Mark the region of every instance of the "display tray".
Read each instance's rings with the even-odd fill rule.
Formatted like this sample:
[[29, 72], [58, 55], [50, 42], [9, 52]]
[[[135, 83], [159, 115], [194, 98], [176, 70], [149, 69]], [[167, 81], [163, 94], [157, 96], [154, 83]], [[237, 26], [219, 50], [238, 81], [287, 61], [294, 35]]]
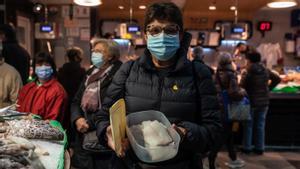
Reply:
[[[35, 115], [26, 115], [13, 111], [11, 112], [7, 111], [3, 111], [0, 115], [0, 123], [0, 127], [1, 131], [0, 134], [0, 138], [6, 139], [11, 136], [18, 138], [23, 138], [35, 146], [34, 153], [37, 154], [39, 160], [42, 164], [45, 169], [65, 169], [65, 148], [67, 144], [67, 138], [66, 133], [59, 122], [54, 120], [47, 122], [43, 120], [39, 117]], [[61, 135], [63, 136], [59, 139], [57, 137]], [[20, 144], [15, 141], [13, 142]], [[56, 132], [57, 130], [61, 132]]]
[[50, 155], [39, 155], [39, 158], [43, 165], [44, 165], [45, 169], [58, 169], [60, 164], [61, 158], [64, 157], [64, 145], [58, 142], [54, 142], [42, 140], [30, 139], [30, 143], [31, 142], [38, 148], [43, 149], [43, 151], [45, 151]]

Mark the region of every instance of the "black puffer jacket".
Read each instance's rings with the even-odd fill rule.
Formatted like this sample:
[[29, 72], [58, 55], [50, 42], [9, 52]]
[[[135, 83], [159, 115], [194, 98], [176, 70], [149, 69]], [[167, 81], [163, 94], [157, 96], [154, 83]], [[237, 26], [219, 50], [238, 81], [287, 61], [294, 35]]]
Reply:
[[[169, 169], [171, 164], [179, 169], [183, 167], [177, 164], [184, 162], [186, 166], [193, 159], [193, 155], [197, 152], [204, 152], [213, 147], [220, 138], [220, 134], [222, 129], [220, 119], [221, 118], [215, 88], [210, 71], [205, 65], [195, 61], [195, 75], [192, 67], [192, 63], [186, 59], [186, 48], [180, 48], [177, 52], [177, 62], [173, 67], [166, 70], [157, 70], [152, 63], [150, 52], [146, 49], [144, 54], [140, 59], [123, 64], [114, 77], [113, 81], [107, 92], [107, 96], [103, 102], [103, 106], [96, 116], [95, 121], [97, 128], [97, 134], [100, 141], [105, 145], [106, 141], [105, 137], [106, 129], [109, 124], [109, 109], [115, 101], [124, 97], [126, 104], [126, 110], [128, 114], [134, 112], [145, 110], [157, 110], [163, 112], [169, 120], [187, 129], [187, 136], [181, 144], [177, 157], [163, 164], [158, 164], [160, 167]], [[197, 85], [199, 92], [199, 96], [196, 89], [193, 74], [197, 80]], [[201, 98], [197, 100], [197, 95]]]
[[226, 64], [228, 65], [218, 66], [216, 76], [216, 81], [218, 92], [220, 92], [223, 90], [227, 90], [229, 96], [232, 101], [240, 101], [246, 94], [245, 90], [243, 90], [239, 87], [237, 75], [236, 70], [235, 72], [231, 64]]
[[86, 72], [84, 68], [82, 68], [79, 62], [72, 61], [67, 63], [66, 63], [59, 69], [58, 74], [58, 80], [63, 86], [68, 94], [69, 99], [72, 101], [82, 81], [85, 76]]
[[[262, 64], [258, 63], [253, 63], [242, 75], [242, 76], [240, 84], [247, 92], [249, 96], [251, 104], [251, 106], [256, 107], [264, 107], [269, 105], [269, 90], [273, 89], [281, 80], [280, 77], [268, 69], [263, 66]], [[267, 84], [270, 79], [271, 81], [270, 85]]]

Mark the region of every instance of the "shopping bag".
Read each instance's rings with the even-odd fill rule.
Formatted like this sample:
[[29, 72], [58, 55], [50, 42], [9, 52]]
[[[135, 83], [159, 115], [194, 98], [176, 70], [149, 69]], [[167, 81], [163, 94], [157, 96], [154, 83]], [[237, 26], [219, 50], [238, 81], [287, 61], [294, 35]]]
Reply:
[[231, 101], [229, 97], [228, 92], [225, 90], [222, 91], [222, 96], [225, 113], [227, 114], [227, 117], [228, 121], [247, 121], [251, 120], [251, 108], [249, 99], [245, 96], [239, 101]]

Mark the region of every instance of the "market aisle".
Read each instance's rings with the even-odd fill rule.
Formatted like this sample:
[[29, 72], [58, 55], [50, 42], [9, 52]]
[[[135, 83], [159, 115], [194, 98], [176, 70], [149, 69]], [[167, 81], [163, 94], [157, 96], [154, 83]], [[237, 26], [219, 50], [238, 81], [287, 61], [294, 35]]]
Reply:
[[[300, 169], [300, 152], [267, 152], [262, 155], [263, 156], [258, 156], [253, 154], [249, 155], [238, 153], [238, 157], [242, 159], [246, 162], [246, 166], [242, 169]], [[226, 152], [222, 152], [218, 154], [217, 162], [216, 160], [217, 169], [227, 169], [227, 168], [224, 164], [225, 162], [229, 160], [229, 159]], [[206, 159], [205, 164], [208, 163]], [[205, 167], [205, 169], [209, 169], [207, 168]]]

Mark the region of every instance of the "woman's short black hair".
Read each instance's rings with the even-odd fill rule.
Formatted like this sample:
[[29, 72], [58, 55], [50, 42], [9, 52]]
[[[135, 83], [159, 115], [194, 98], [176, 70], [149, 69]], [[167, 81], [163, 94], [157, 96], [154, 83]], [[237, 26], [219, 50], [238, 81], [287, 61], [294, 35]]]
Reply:
[[68, 49], [67, 48], [66, 55], [68, 58], [70, 62], [75, 62], [77, 61], [81, 62], [83, 53], [83, 50], [81, 48], [77, 47], [72, 47]]
[[146, 29], [149, 24], [155, 20], [164, 21], [168, 21], [176, 24], [180, 27], [180, 31], [183, 31], [183, 23], [182, 14], [180, 10], [174, 3], [167, 2], [163, 2], [161, 3], [155, 3], [149, 6], [145, 14], [144, 28], [144, 32], [146, 32]]
[[50, 64], [51, 68], [52, 66], [53, 71], [53, 75], [55, 76], [57, 75], [56, 66], [56, 65], [52, 56], [50, 56], [52, 55], [46, 52], [41, 52], [39, 53], [34, 57], [32, 65], [33, 67], [33, 72], [35, 72], [36, 63], [37, 64], [41, 64], [46, 63]]
[[250, 61], [252, 63], [257, 63], [261, 61], [261, 57], [260, 53], [256, 52], [250, 52], [246, 53], [246, 59]]
[[235, 46], [237, 47], [244, 46], [242, 45], [247, 46], [245, 43], [240, 42]]

